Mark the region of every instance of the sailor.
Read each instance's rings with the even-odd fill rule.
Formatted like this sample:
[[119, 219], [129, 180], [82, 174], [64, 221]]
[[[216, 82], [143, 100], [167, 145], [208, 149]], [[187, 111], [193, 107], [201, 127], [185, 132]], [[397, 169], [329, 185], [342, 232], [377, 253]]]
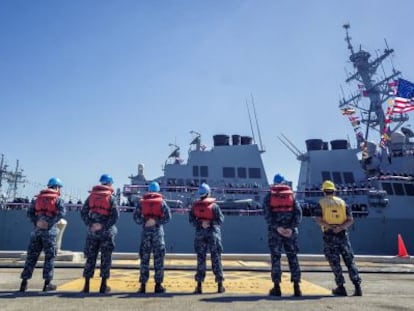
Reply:
[[189, 221], [196, 229], [194, 243], [195, 252], [197, 253], [197, 270], [195, 276], [197, 284], [194, 294], [202, 294], [202, 282], [204, 281], [206, 272], [206, 259], [207, 251], [210, 251], [213, 272], [215, 276], [215, 280], [218, 285], [217, 292], [220, 293], [226, 292], [222, 282], [224, 281], [221, 259], [221, 255], [223, 248], [221, 238], [221, 231], [220, 227], [224, 220], [224, 217], [219, 207], [216, 203], [216, 198], [210, 198], [211, 190], [208, 184], [202, 183], [199, 187], [197, 193], [199, 198], [193, 205], [189, 215]]
[[155, 284], [154, 293], [164, 293], [165, 289], [162, 285], [164, 278], [164, 261], [166, 250], [165, 245], [163, 225], [169, 222], [171, 218], [171, 211], [160, 193], [160, 187], [158, 182], [151, 182], [148, 187], [148, 191], [138, 203], [133, 216], [134, 221], [138, 224], [142, 224], [141, 241], [139, 253], [140, 259], [140, 279], [139, 277], [140, 286], [138, 293], [146, 293], [146, 284], [149, 278], [149, 264], [152, 251], [154, 256]]
[[268, 225], [268, 241], [271, 257], [271, 276], [274, 286], [268, 293], [273, 296], [281, 296], [281, 290], [280, 285], [282, 273], [280, 261], [283, 247], [287, 257], [291, 274], [291, 281], [293, 284], [294, 296], [303, 296], [300, 287], [301, 275], [301, 271], [297, 256], [298, 250], [298, 226], [301, 221], [302, 215], [301, 209], [294, 199], [292, 190], [286, 183], [284, 177], [279, 174], [275, 174], [273, 184], [270, 188], [270, 192], [265, 196], [263, 204], [265, 218]]
[[27, 280], [31, 278], [40, 254], [43, 249], [45, 256], [43, 270], [43, 276], [44, 282], [43, 291], [51, 291], [56, 290], [56, 286], [51, 283], [53, 277], [54, 263], [56, 255], [56, 237], [59, 230], [56, 225], [65, 214], [64, 202], [60, 197], [60, 190], [63, 185], [59, 178], [53, 177], [48, 180], [47, 188], [41, 191], [32, 202], [27, 212], [27, 214], [34, 226], [30, 239], [24, 268], [21, 274], [22, 281], [20, 287], [20, 291], [23, 292], [27, 290]]
[[115, 237], [117, 233], [117, 229], [115, 225], [119, 217], [119, 212], [118, 207], [112, 186], [113, 182], [112, 176], [104, 173], [99, 180], [100, 184], [93, 187], [81, 210], [81, 217], [87, 227], [87, 234], [84, 252], [86, 259], [83, 275], [85, 282], [82, 292], [89, 293], [90, 287], [90, 280], [94, 275], [97, 257], [100, 250], [101, 256], [100, 276], [101, 278], [100, 293], [106, 293], [110, 292], [110, 288], [107, 284], [107, 280], [109, 279], [112, 260], [111, 256], [115, 246]]
[[349, 276], [355, 287], [354, 296], [362, 296], [361, 281], [354, 259], [354, 255], [348, 235], [347, 228], [353, 224], [354, 220], [350, 209], [341, 198], [335, 196], [336, 186], [331, 180], [325, 180], [322, 185], [322, 189], [324, 196], [320, 201], [314, 212], [315, 220], [321, 227], [323, 232], [324, 252], [326, 258], [329, 263], [334, 274], [337, 287], [331, 291], [333, 294], [339, 296], [348, 296], [344, 285], [345, 281], [340, 262], [341, 255], [348, 269]]

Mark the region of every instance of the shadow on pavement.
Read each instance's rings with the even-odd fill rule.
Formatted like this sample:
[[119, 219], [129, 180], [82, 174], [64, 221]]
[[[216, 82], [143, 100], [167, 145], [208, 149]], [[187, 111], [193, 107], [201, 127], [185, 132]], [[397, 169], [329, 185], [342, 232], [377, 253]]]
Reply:
[[308, 300], [316, 300], [329, 297], [335, 298], [334, 296], [328, 295], [306, 295], [301, 297], [287, 296], [275, 297], [267, 295], [247, 295], [249, 296], [242, 295], [237, 296], [222, 296], [218, 297], [204, 298], [200, 299], [200, 301], [207, 302], [226, 303], [239, 302], [244, 302], [242, 301], [249, 302], [263, 300], [275, 300], [277, 301], [282, 300], [286, 301], [287, 300], [291, 301]]

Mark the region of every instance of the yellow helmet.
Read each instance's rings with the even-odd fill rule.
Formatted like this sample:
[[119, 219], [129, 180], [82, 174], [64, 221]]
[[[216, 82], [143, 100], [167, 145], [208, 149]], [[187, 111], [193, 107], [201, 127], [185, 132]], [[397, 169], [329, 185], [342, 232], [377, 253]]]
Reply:
[[335, 185], [332, 181], [328, 180], [327, 180], [323, 182], [322, 187], [322, 191], [336, 191], [336, 189]]

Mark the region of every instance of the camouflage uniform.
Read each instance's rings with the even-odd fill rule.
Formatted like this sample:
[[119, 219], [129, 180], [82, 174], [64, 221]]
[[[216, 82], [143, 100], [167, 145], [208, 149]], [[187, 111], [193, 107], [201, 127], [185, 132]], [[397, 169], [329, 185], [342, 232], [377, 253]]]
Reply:
[[169, 207], [163, 200], [162, 207], [163, 216], [160, 218], [156, 218], [156, 224], [151, 227], [145, 227], [146, 220], [142, 214], [139, 202], [133, 216], [134, 221], [138, 224], [142, 224], [141, 243], [139, 253], [141, 263], [140, 264], [140, 274], [139, 283], [145, 284], [149, 278], [149, 265], [151, 252], [153, 252], [154, 258], [154, 267], [155, 273], [154, 278], [156, 283], [162, 283], [164, 278], [164, 269], [165, 245], [163, 225], [169, 222], [171, 218], [171, 212]]
[[[92, 278], [94, 274], [98, 252], [101, 251], [101, 260], [100, 275], [102, 279], [108, 279], [110, 276], [110, 270], [112, 262], [111, 256], [115, 246], [115, 237], [117, 233], [117, 229], [115, 225], [119, 217], [119, 212], [115, 197], [113, 194], [110, 199], [110, 214], [107, 216], [92, 212], [89, 203], [89, 197], [85, 202], [81, 210], [81, 217], [87, 227], [87, 236], [84, 250], [84, 254], [87, 258], [83, 272], [83, 276], [87, 279]], [[90, 226], [94, 223], [98, 223], [102, 225], [102, 230], [93, 232]]]
[[193, 210], [190, 211], [189, 216], [189, 221], [196, 229], [194, 243], [194, 248], [197, 255], [197, 271], [195, 275], [195, 280], [198, 282], [204, 282], [206, 271], [206, 257], [208, 249], [211, 255], [211, 260], [213, 272], [215, 276], [215, 280], [218, 284], [224, 281], [221, 259], [221, 255], [223, 248], [221, 238], [221, 232], [220, 225], [224, 222], [224, 217], [218, 205], [214, 203], [213, 210], [214, 217], [209, 228], [205, 229], [201, 226], [201, 221], [195, 217]]
[[[43, 279], [50, 282], [53, 278], [54, 262], [57, 253], [56, 242], [56, 237], [59, 230], [55, 224], [65, 215], [66, 211], [64, 206], [64, 202], [61, 198], [57, 198], [56, 205], [58, 212], [55, 216], [51, 217], [44, 215], [40, 215], [36, 216], [35, 205], [35, 199], [31, 204], [27, 212], [27, 215], [34, 226], [34, 228], [31, 234], [24, 268], [21, 274], [21, 279], [30, 279], [41, 252], [43, 250], [45, 254], [45, 259], [43, 269]], [[39, 229], [36, 225], [38, 220], [43, 220], [47, 222], [48, 226], [48, 229]]]
[[[330, 265], [335, 277], [335, 281], [338, 286], [343, 286], [345, 282], [340, 262], [340, 257], [341, 255], [348, 270], [349, 276], [354, 285], [358, 285], [361, 283], [361, 279], [354, 261], [354, 255], [349, 238], [347, 229], [335, 234], [332, 230], [327, 230], [323, 232], [323, 242], [324, 248], [323, 250], [326, 258]], [[319, 203], [313, 214], [316, 217], [322, 217], [322, 208]], [[348, 206], [346, 206], [346, 216], [352, 216], [352, 212]]]
[[[302, 215], [302, 211], [298, 204], [295, 201], [293, 211], [283, 212], [275, 212], [271, 210], [270, 203], [270, 193], [265, 196], [263, 204], [265, 218], [268, 225], [268, 243], [271, 255], [271, 263], [272, 265], [271, 276], [273, 283], [280, 283], [282, 273], [280, 261], [283, 247], [287, 257], [291, 274], [291, 282], [295, 282], [299, 283], [301, 279], [301, 271], [297, 256], [298, 250], [298, 226], [301, 221]], [[292, 229], [292, 235], [289, 237], [284, 237], [277, 232], [277, 227], [282, 227], [288, 229]]]

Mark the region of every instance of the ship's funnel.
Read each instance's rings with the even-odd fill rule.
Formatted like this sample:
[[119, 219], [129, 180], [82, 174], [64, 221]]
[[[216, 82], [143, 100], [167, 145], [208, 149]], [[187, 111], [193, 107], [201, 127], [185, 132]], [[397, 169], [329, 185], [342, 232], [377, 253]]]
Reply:
[[321, 139], [309, 139], [305, 141], [306, 145], [307, 151], [320, 150], [324, 149], [323, 148], [323, 140]]
[[222, 134], [218, 134], [213, 136], [214, 146], [224, 146], [229, 145], [229, 136], [227, 135]]
[[333, 150], [344, 149], [348, 149], [348, 141], [344, 139], [339, 139], [337, 140], [333, 140], [329, 143], [331, 143], [331, 149]]
[[248, 145], [252, 144], [252, 137], [248, 136], [241, 136], [241, 144], [244, 145]]
[[232, 145], [240, 145], [241, 141], [241, 136], [236, 134], [237, 135], [232, 135]]

